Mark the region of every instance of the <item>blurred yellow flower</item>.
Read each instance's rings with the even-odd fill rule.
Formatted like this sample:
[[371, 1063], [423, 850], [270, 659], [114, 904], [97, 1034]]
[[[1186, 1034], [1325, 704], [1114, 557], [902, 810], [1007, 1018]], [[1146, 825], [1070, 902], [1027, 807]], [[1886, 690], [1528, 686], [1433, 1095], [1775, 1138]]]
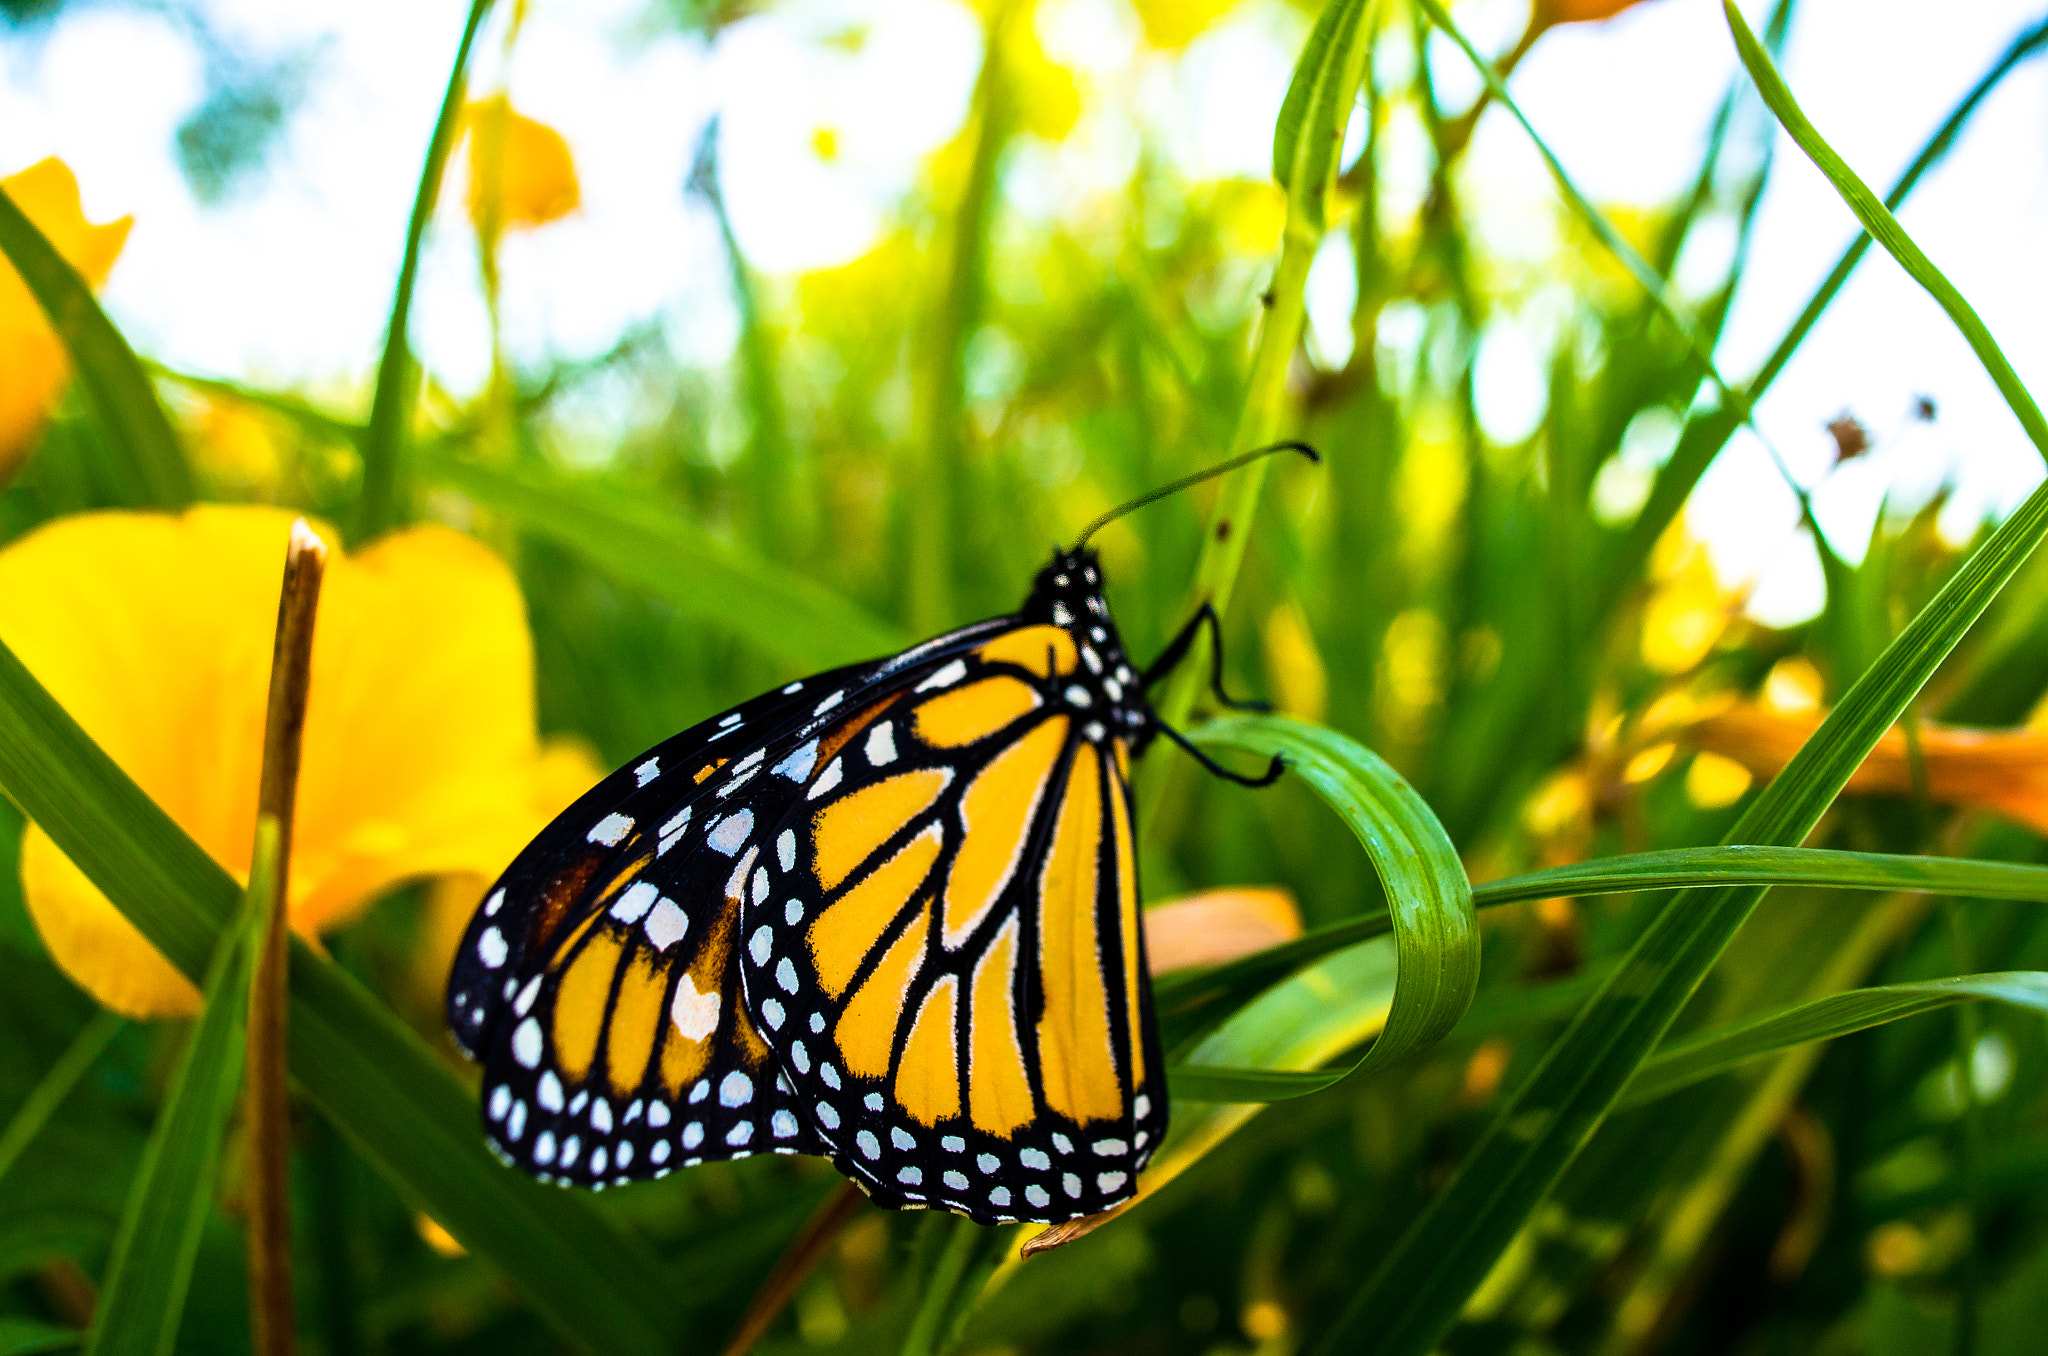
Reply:
[[1166, 50], [1175, 50], [1185, 47], [1236, 4], [1237, 0], [1135, 0], [1135, 5], [1147, 42], [1154, 47]]
[[1265, 665], [1279, 711], [1313, 722], [1321, 722], [1327, 713], [1327, 669], [1302, 611], [1297, 602], [1290, 600], [1272, 610], [1263, 631]]
[[1640, 647], [1643, 663], [1654, 672], [1670, 675], [1689, 672], [1707, 656], [1740, 609], [1741, 597], [1721, 587], [1704, 547], [1678, 530], [1665, 535], [1653, 556], [1652, 571], [1659, 582], [1644, 610]]
[[1226, 962], [1296, 939], [1304, 931], [1297, 903], [1289, 891], [1275, 887], [1238, 886], [1211, 890], [1150, 906], [1143, 912], [1149, 968], [1154, 975]]
[[493, 244], [504, 230], [542, 226], [565, 216], [580, 205], [580, 191], [573, 159], [566, 142], [553, 128], [517, 113], [503, 94], [472, 103], [467, 111], [469, 179], [468, 208], [480, 239]]
[[1643, 0], [1536, 0], [1531, 26], [1545, 28], [1562, 23], [1597, 21], [1611, 18]]
[[1029, 24], [1018, 26], [1010, 55], [1011, 78], [1014, 83], [1013, 106], [1018, 109], [1022, 128], [1049, 141], [1063, 140], [1077, 123], [1081, 110], [1081, 92], [1072, 72], [1052, 61], [1044, 52]]
[[[2048, 733], [2032, 729], [1978, 729], [1923, 722], [1919, 731], [1928, 797], [1938, 804], [1990, 810], [2041, 833], [2048, 833]], [[1760, 779], [1780, 771], [1823, 721], [1825, 711], [1788, 712], [1757, 703], [1743, 703], [1694, 725], [1689, 738], [1697, 747], [1736, 762]], [[1846, 785], [1850, 794], [1911, 795], [1914, 779], [1904, 731], [1896, 727], [1886, 733]]]
[[[531, 647], [521, 595], [509, 569], [483, 546], [445, 527], [427, 526], [392, 534], [353, 556], [331, 558], [320, 603], [291, 864], [289, 911], [293, 929], [310, 936], [353, 920], [383, 890], [408, 879], [455, 874], [492, 877], [548, 818], [536, 788], [560, 778], [536, 741]], [[181, 515], [105, 512], [54, 521], [0, 551], [0, 636], [108, 755], [219, 863], [240, 877], [251, 849], [277, 598], [291, 513], [271, 508], [202, 506]], [[58, 964], [108, 1006], [136, 1018], [196, 1012], [198, 993], [34, 826], [21, 851], [28, 908]]]
[[[31, 292], [4, 256], [0, 256], [0, 483], [4, 483], [32, 447], [69, 374], [66, 352]], [[85, 221], [75, 176], [61, 161], [51, 157], [0, 181], [0, 187], [94, 289], [101, 286], [124, 245], [133, 217], [95, 226]]]

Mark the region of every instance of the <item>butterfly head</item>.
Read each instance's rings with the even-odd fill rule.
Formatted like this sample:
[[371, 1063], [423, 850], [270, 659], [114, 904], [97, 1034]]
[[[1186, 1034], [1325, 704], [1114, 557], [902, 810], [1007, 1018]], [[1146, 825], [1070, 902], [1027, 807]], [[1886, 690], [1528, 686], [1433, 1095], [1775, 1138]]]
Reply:
[[1084, 547], [1055, 549], [1050, 563], [1039, 571], [1019, 616], [1023, 622], [1061, 626], [1073, 640], [1081, 663], [1067, 679], [1060, 695], [1081, 719], [1083, 736], [1098, 744], [1121, 736], [1135, 756], [1154, 734], [1154, 717], [1139, 674], [1132, 664], [1111, 615], [1104, 591], [1101, 566], [1094, 550]]

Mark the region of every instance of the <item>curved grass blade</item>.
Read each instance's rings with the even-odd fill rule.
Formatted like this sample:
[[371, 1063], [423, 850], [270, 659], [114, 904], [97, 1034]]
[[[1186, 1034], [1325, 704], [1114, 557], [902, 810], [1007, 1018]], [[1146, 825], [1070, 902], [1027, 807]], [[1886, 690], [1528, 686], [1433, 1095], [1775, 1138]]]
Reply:
[[1328, 192], [1357, 93], [1367, 47], [1361, 31], [1372, 8], [1372, 0], [1329, 0], [1307, 38], [1277, 118], [1273, 154], [1273, 177], [1289, 195], [1289, 215], [1320, 236], [1326, 224]]
[[[1613, 599], [1637, 576], [1643, 563], [1701, 476], [1741, 422], [1725, 409], [1700, 409], [1689, 416], [1674, 452], [1655, 478], [1649, 496], [1607, 564], [1601, 598]], [[2022, 61], [2048, 46], [2048, 20], [2023, 33], [1961, 99], [1886, 195], [1885, 206], [1896, 211], [1927, 173], [1945, 158], [1961, 131], [1989, 95]], [[1745, 386], [1753, 401], [1762, 397], [1841, 289], [1872, 243], [1869, 234], [1859, 234], [1846, 248], [1766, 360]]]
[[1762, 1057], [1815, 1041], [1825, 1040], [1972, 1000], [1993, 1001], [2048, 1014], [2048, 972], [2020, 971], [1991, 973], [1859, 989], [1831, 995], [1758, 1016], [1702, 1035], [1663, 1051], [1644, 1065], [1630, 1084], [1619, 1106], [1637, 1106]]
[[[608, 1352], [664, 1352], [672, 1349], [679, 1318], [672, 1288], [645, 1250], [594, 1210], [586, 1199], [532, 1182], [489, 1158], [478, 1131], [475, 1099], [412, 1031], [354, 978], [296, 938], [292, 939], [289, 1043], [292, 1073], [326, 1113], [417, 1207], [429, 1213], [470, 1250], [492, 1261], [531, 1306], [574, 1342]], [[87, 737], [4, 645], [0, 645], [0, 786], [168, 958], [189, 976], [201, 974], [241, 895], [236, 884]]]
[[425, 233], [438, 198], [448, 159], [453, 149], [463, 110], [467, 65], [476, 34], [493, 0], [472, 0], [444, 97], [429, 144], [407, 230], [406, 242], [362, 448], [362, 486], [353, 541], [365, 541], [396, 525], [403, 510], [402, 462], [419, 379], [418, 367], [408, 343], [409, 316]]
[[[1469, 880], [1449, 838], [1420, 796], [1375, 754], [1338, 732], [1281, 717], [1246, 715], [1202, 725], [1191, 737], [1203, 745], [1285, 758], [1291, 773], [1300, 777], [1331, 805], [1364, 846], [1389, 899], [1396, 954], [1396, 978], [1391, 1008], [1377, 1040], [1355, 1064], [1327, 1075], [1331, 1083], [1367, 1067], [1379, 1067], [1436, 1042], [1462, 1018], [1476, 988], [1479, 960], [1479, 936]], [[1175, 1096], [1206, 1100], [1239, 1100], [1234, 1096], [1217, 1096], [1221, 1081], [1238, 1078], [1238, 1071], [1182, 1064], [1171, 1072]]]
[[[1737, 886], [1711, 889], [1699, 901], [1682, 894], [1664, 907], [1618, 968], [1506, 1104], [1445, 1189], [1429, 1205], [1318, 1346], [1326, 1353], [1356, 1349], [1369, 1340], [1389, 1356], [1424, 1353], [1446, 1333], [1468, 1298], [1602, 1121], [1763, 893], [1763, 887]], [[2048, 531], [2048, 484], [2038, 488], [1952, 576], [1866, 671], [1780, 775], [1754, 800], [1728, 835], [1728, 842], [1786, 846], [1800, 842], [1878, 741]]]
[[170, 1085], [169, 1094], [147, 1144], [116, 1237], [88, 1351], [94, 1356], [168, 1356], [174, 1347], [205, 1221], [210, 1209], [220, 1154], [241, 1079], [252, 951], [247, 927], [223, 929], [204, 981], [204, 1005]]
[[[1715, 885], [1791, 885], [1937, 893], [1953, 897], [2048, 902], [2048, 867], [1978, 860], [1735, 845], [1668, 850], [1601, 859], [1505, 878], [1472, 888], [1475, 909], [1521, 901]], [[1216, 1013], [1238, 1007], [1284, 975], [1330, 953], [1388, 933], [1393, 925], [1389, 914], [1380, 912], [1323, 926], [1289, 942], [1213, 969], [1172, 974], [1154, 981], [1155, 1000], [1169, 1049]], [[1309, 1074], [1289, 1096], [1317, 1090]], [[1269, 1093], [1282, 1086], [1268, 1079]]]
[[40, 1353], [70, 1350], [81, 1345], [87, 1336], [84, 1332], [50, 1325], [23, 1318], [9, 1316], [0, 1318], [0, 1356], [35, 1356]]
[[524, 468], [514, 471], [444, 457], [423, 469], [493, 511], [505, 515], [525, 530], [568, 547], [618, 577], [666, 599], [688, 615], [724, 626], [756, 645], [806, 668], [819, 669], [907, 647], [910, 639], [836, 593], [712, 538], [674, 514], [603, 488]]
[[4, 1177], [67, 1096], [98, 1059], [124, 1024], [119, 1015], [103, 1010], [90, 1019], [17, 1110], [0, 1135], [0, 1179]]
[[177, 507], [192, 501], [194, 490], [190, 469], [171, 424], [135, 353], [101, 308], [88, 285], [4, 190], [0, 190], [0, 247], [37, 300], [68, 351], [111, 445], [125, 461], [120, 478], [136, 491], [134, 506]]
[[2048, 422], [1976, 312], [1907, 234], [1892, 213], [1825, 141], [1805, 116], [1768, 55], [1759, 44], [1731, 0], [1724, 0], [1724, 12], [1739, 53], [1765, 101], [1790, 136], [1825, 174], [1862, 225], [1941, 306], [1964, 337], [2044, 458], [2048, 458]]

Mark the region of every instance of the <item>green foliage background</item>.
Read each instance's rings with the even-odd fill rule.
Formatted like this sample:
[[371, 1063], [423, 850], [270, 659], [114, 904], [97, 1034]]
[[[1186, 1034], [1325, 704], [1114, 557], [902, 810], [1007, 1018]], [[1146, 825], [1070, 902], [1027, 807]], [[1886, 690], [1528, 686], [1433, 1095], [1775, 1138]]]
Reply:
[[[1208, 720], [1188, 685], [1161, 701], [1215, 750], [1289, 754], [1298, 774], [1256, 795], [1152, 763], [1145, 786], [1147, 896], [1236, 882], [1283, 884], [1299, 898], [1310, 935], [1282, 951], [1158, 985], [1180, 1101], [1157, 1192], [1091, 1236], [1018, 1265], [997, 1258], [1018, 1239], [927, 1216], [856, 1215], [761, 1342], [770, 1351], [1910, 1352], [2035, 1350], [2048, 1271], [2048, 875], [2037, 836], [1965, 807], [1835, 796], [1896, 719], [2019, 723], [2048, 687], [2048, 573], [2027, 558], [2048, 523], [2042, 495], [1960, 550], [1923, 513], [1884, 520], [1858, 567], [1828, 552], [1826, 611], [1790, 633], [1739, 624], [1675, 678], [1641, 658], [1666, 541], [1688, 493], [1869, 245], [1860, 240], [1759, 373], [1716, 373], [1705, 363], [1743, 264], [1699, 295], [1675, 297], [1663, 279], [1703, 219], [1751, 221], [1780, 121], [1965, 332], [2037, 444], [2048, 428], [1981, 324], [1793, 107], [1764, 55], [1792, 19], [1780, 3], [1746, 54], [1693, 191], [1624, 235], [1558, 174], [1585, 235], [1582, 287], [1551, 358], [1548, 414], [1524, 443], [1490, 442], [1473, 407], [1477, 336], [1511, 297], [1460, 206], [1467, 119], [1439, 109], [1417, 47], [1447, 17], [1433, 0], [1332, 0], [1309, 39], [1275, 141], [1287, 215], [1277, 257], [1247, 258], [1238, 242], [1267, 190], [1138, 171], [1114, 220], [1026, 232], [1004, 217], [1001, 166], [1029, 116], [1018, 5], [994, 5], [970, 125], [882, 248], [844, 269], [780, 285], [729, 259], [744, 330], [729, 368], [691, 369], [639, 334], [596, 364], [510, 373], [466, 405], [439, 392], [404, 345], [412, 274], [452, 141], [463, 58], [427, 163], [385, 361], [360, 409], [145, 368], [27, 221], [0, 197], [0, 245], [60, 319], [83, 381], [25, 473], [0, 496], [0, 533], [90, 507], [269, 497], [350, 525], [355, 542], [422, 515], [458, 520], [516, 561], [536, 633], [543, 727], [588, 737], [611, 765], [755, 690], [1013, 605], [1047, 547], [1104, 508], [1238, 448], [1284, 435], [1316, 442], [1325, 465], [1278, 464], [1116, 525], [1099, 540], [1128, 642], [1153, 653], [1200, 596], [1228, 599], [1232, 685], [1276, 692], [1295, 718]], [[591, 1198], [532, 1186], [482, 1155], [468, 1089], [411, 971], [420, 892], [408, 888], [292, 970], [301, 1340], [316, 1352], [717, 1350], [836, 1178], [822, 1162], [758, 1157]], [[0, 884], [0, 1351], [247, 1348], [236, 1129], [224, 1123], [241, 1037], [219, 1006], [190, 1030], [130, 1028], [99, 1015], [50, 966], [20, 904], [10, 822]], [[239, 890], [0, 655], [0, 784], [186, 972], [234, 991]], [[1778, 779], [1716, 809], [1686, 793], [1687, 749], [1635, 777], [1615, 751], [1672, 692], [1751, 691], [1791, 656], [1825, 674], [1833, 716]], [[1360, 284], [1351, 362], [1331, 370], [1297, 344], [1306, 264], [1327, 231], [1354, 250]], [[198, 396], [256, 410], [283, 450], [274, 484], [238, 484], [180, 426]], [[1384, 134], [1397, 108], [1419, 111], [1437, 153], [1431, 195], [1412, 220], [1379, 209]], [[1640, 502], [1617, 512], [1594, 493], [1632, 426], [1683, 422]], [[2004, 74], [2048, 39], [2039, 28], [2019, 40], [1890, 194], [1896, 206]], [[1590, 791], [1568, 834], [1531, 808], [1564, 774]], [[1375, 337], [1393, 315], [1425, 336], [1395, 361]], [[617, 432], [593, 462], [578, 419], [595, 408]], [[469, 1248], [450, 1257], [423, 1240], [427, 1215]], [[1336, 157], [1355, 103], [1364, 150]]]

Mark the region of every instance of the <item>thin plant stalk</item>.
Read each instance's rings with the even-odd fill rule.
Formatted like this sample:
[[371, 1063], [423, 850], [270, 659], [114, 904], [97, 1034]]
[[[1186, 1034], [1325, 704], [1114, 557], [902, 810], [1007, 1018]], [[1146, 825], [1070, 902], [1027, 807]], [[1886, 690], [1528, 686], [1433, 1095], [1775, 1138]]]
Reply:
[[409, 318], [426, 230], [432, 216], [461, 121], [470, 51], [492, 0], [473, 0], [470, 8], [425, 160], [407, 230], [405, 247], [363, 445], [362, 489], [357, 508], [356, 539], [367, 540], [398, 524], [403, 510], [402, 461], [420, 375], [409, 345]]
[[246, 1056], [246, 1114], [250, 1151], [248, 1243], [254, 1349], [261, 1356], [289, 1356], [296, 1348], [292, 1280], [288, 1169], [289, 1115], [286, 1058], [289, 858], [318, 601], [327, 547], [302, 518], [292, 524], [276, 629], [258, 802], [257, 830], [249, 880], [249, 911], [256, 956], [250, 985]]
[[724, 1356], [745, 1356], [765, 1333], [867, 1198], [851, 1181], [841, 1182], [813, 1213], [756, 1294], [723, 1350]]

